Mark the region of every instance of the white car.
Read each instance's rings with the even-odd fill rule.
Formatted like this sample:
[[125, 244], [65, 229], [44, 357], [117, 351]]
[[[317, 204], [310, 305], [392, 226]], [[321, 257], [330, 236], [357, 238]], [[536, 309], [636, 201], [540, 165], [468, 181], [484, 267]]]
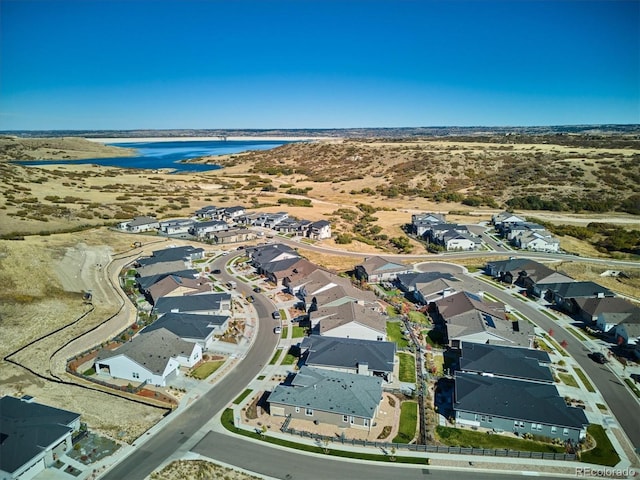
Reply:
[[274, 330], [274, 334], [281, 334], [282, 330], [280, 326], [276, 326], [275, 328], [274, 326], [273, 332]]

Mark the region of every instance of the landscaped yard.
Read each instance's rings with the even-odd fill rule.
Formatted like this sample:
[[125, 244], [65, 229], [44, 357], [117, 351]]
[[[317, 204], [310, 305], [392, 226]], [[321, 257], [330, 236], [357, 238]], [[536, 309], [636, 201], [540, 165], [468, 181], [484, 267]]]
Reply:
[[399, 361], [399, 380], [403, 382], [416, 383], [416, 371], [415, 358], [413, 355], [405, 353], [398, 353]]
[[394, 443], [410, 443], [415, 436], [418, 417], [418, 412], [417, 403], [414, 401], [406, 401], [401, 404], [401, 410], [398, 434], [393, 440]]
[[485, 432], [480, 432], [441, 426], [436, 426], [436, 435], [439, 441], [445, 445], [452, 446], [497, 449], [507, 449], [525, 451], [559, 453], [564, 453], [564, 447], [530, 440], [526, 440], [504, 435], [494, 434], [489, 435]]
[[204, 380], [224, 364], [226, 360], [217, 360], [215, 361], [210, 361], [203, 363], [197, 367], [191, 372], [191, 376], [197, 379]]
[[298, 359], [298, 357], [297, 357], [291, 353], [291, 349], [290, 349], [285, 356], [281, 363], [281, 365], [293, 365]]
[[609, 466], [614, 466], [621, 460], [611, 443], [603, 427], [597, 424], [590, 424], [587, 429], [587, 433], [595, 440], [596, 444], [595, 448], [586, 452], [582, 453], [580, 457], [583, 462]]
[[570, 386], [578, 388], [579, 386], [578, 382], [575, 379], [571, 374], [565, 373], [561, 373], [561, 372], [557, 374], [561, 381], [567, 385]]
[[288, 336], [288, 327], [284, 326], [286, 327], [283, 327], [281, 333], [281, 337], [282, 339], [286, 339]]
[[246, 389], [243, 393], [238, 396], [233, 402], [233, 403], [237, 405], [241, 403], [253, 390], [251, 389]]
[[441, 331], [434, 328], [424, 333], [425, 342], [434, 347], [441, 347], [444, 343], [444, 339], [443, 335]]
[[269, 365], [275, 365], [278, 359], [281, 354], [282, 350], [281, 349], [277, 349], [274, 354], [272, 358], [269, 363]]
[[588, 391], [592, 392], [596, 391], [584, 373], [580, 368], [576, 367], [574, 367], [574, 372], [578, 375]]
[[399, 322], [387, 322], [387, 334], [388, 340], [396, 343], [398, 349], [406, 348], [409, 344], [408, 340], [404, 338], [402, 331], [404, 330], [404, 325]]
[[431, 323], [430, 322], [427, 316], [423, 313], [416, 311], [410, 311], [408, 314], [409, 319], [411, 322], [425, 325], [429, 325]]
[[305, 327], [295, 326], [294, 325], [292, 332], [292, 338], [301, 338], [305, 336], [306, 336], [307, 330]]

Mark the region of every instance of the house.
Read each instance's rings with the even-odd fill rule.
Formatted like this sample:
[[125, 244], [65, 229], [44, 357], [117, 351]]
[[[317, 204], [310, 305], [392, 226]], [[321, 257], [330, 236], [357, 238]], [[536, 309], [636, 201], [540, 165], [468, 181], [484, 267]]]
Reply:
[[460, 233], [455, 230], [449, 230], [443, 234], [439, 239], [441, 244], [445, 247], [447, 251], [456, 250], [454, 251], [463, 250], [478, 250], [483, 242], [478, 238], [474, 237], [468, 233]]
[[320, 307], [316, 310], [310, 312], [309, 316], [313, 332], [319, 335], [346, 338], [356, 338], [365, 340], [386, 341], [386, 318], [375, 309], [368, 306], [360, 305], [354, 302], [351, 302], [340, 305], [331, 307]]
[[94, 362], [96, 374], [108, 374], [112, 377], [127, 380], [138, 383], [146, 382], [158, 386], [165, 386], [178, 376], [180, 366], [191, 367], [202, 360], [202, 347], [196, 343], [185, 341], [163, 327], [143, 335], [139, 335], [114, 350], [102, 349], [98, 354]]
[[252, 266], [254, 266], [259, 273], [262, 273], [263, 266], [275, 262], [282, 260], [294, 258], [299, 258], [298, 253], [292, 248], [287, 245], [279, 243], [263, 245], [252, 248], [247, 248], [246, 252], [250, 257]]
[[212, 206], [204, 206], [195, 212], [196, 217], [201, 218], [207, 218], [211, 219], [216, 218], [223, 209], [218, 207]]
[[554, 380], [550, 367], [551, 363], [549, 355], [544, 351], [525, 348], [487, 344], [463, 342], [461, 348], [461, 355], [459, 359], [459, 368], [461, 372], [524, 380], [534, 382], [553, 384]]
[[18, 479], [25, 480], [31, 479], [49, 467], [53, 466], [56, 459], [72, 449], [72, 435], [80, 429], [80, 414], [34, 402], [32, 398], [26, 396], [21, 399], [9, 396], [2, 396], [0, 400], [0, 478], [10, 480]]
[[170, 313], [185, 313], [209, 315], [214, 315], [227, 314], [231, 309], [231, 295], [227, 293], [208, 293], [196, 295], [171, 297], [160, 297], [154, 307], [153, 312], [159, 315]]
[[267, 399], [271, 415], [287, 417], [350, 428], [370, 429], [377, 414], [382, 397], [382, 379], [374, 376], [359, 375], [303, 366], [289, 383], [276, 386]]
[[229, 229], [229, 225], [225, 222], [220, 220], [213, 220], [209, 221], [200, 222], [196, 223], [191, 227], [189, 232], [193, 235], [199, 238], [204, 238], [209, 234], [215, 232], [225, 231]]
[[168, 275], [145, 290], [144, 293], [150, 304], [156, 304], [161, 297], [169, 297], [191, 295], [206, 293], [212, 291], [212, 283], [203, 278], [194, 279], [181, 277], [176, 275]]
[[325, 220], [322, 220], [311, 223], [309, 227], [307, 236], [313, 239], [320, 240], [330, 238], [332, 234], [330, 222]]
[[191, 269], [186, 269], [184, 270], [174, 271], [162, 273], [141, 277], [135, 277], [136, 285], [142, 294], [150, 287], [164, 278], [170, 275], [176, 276], [182, 278], [194, 279], [198, 278], [201, 274], [197, 270]]
[[546, 230], [543, 226], [536, 223], [528, 222], [512, 222], [508, 223], [504, 223], [502, 229], [502, 234], [507, 240], [512, 241], [517, 237], [524, 234], [538, 232], [545, 232]]
[[456, 292], [456, 288], [458, 288], [459, 281], [449, 273], [431, 272], [414, 272], [405, 274], [399, 274], [396, 281], [396, 285], [403, 291], [411, 294], [416, 303], [427, 305], [438, 299], [451, 295]]
[[351, 284], [350, 280], [320, 269], [318, 269], [303, 277], [298, 278], [287, 283], [287, 290], [304, 302], [307, 310], [317, 310], [318, 306], [336, 306], [346, 303], [355, 302], [363, 305], [376, 303], [377, 298], [373, 292], [361, 290], [355, 287]]
[[611, 329], [611, 333], [617, 345], [635, 347], [640, 341], [640, 317], [636, 311], [631, 313], [623, 314], [619, 314], [619, 322]]
[[446, 341], [451, 347], [458, 348], [462, 342], [484, 343], [514, 346], [531, 347], [534, 335], [533, 327], [527, 322], [517, 320], [511, 321], [507, 319], [504, 304], [492, 302], [485, 302], [478, 296], [464, 290], [434, 302], [436, 321], [443, 327]]
[[183, 272], [191, 270], [191, 262], [183, 260], [174, 260], [176, 261], [160, 262], [156, 262], [136, 267], [137, 276], [141, 278], [145, 277], [164, 276], [178, 272]]
[[280, 262], [276, 262], [271, 269], [265, 269], [265, 273], [270, 281], [274, 281], [277, 285], [281, 285], [286, 288], [290, 283], [302, 278], [304, 278], [319, 268], [317, 265], [303, 258], [298, 258], [294, 263], [288, 264], [295, 259], [284, 260]]
[[545, 230], [540, 232], [525, 232], [518, 235], [513, 239], [514, 244], [519, 248], [533, 251], [554, 252], [558, 252], [560, 249], [560, 243], [558, 239]]
[[228, 326], [229, 316], [225, 315], [207, 315], [174, 313], [167, 313], [143, 329], [140, 333], [142, 335], [163, 328], [169, 331], [185, 341], [199, 344], [203, 351], [208, 350], [215, 339], [215, 336], [221, 336], [227, 330]]
[[195, 224], [195, 221], [191, 219], [173, 219], [175, 220], [161, 221], [159, 224], [159, 231], [167, 235], [187, 234], [192, 226]]
[[587, 298], [594, 297], [596, 298], [613, 297], [614, 293], [607, 288], [600, 285], [594, 282], [588, 281], [582, 281], [580, 282], [574, 281], [572, 282], [558, 283], [546, 285], [547, 294], [552, 301], [561, 309], [572, 314], [575, 306], [572, 300], [579, 298]]
[[381, 377], [387, 383], [392, 382], [396, 350], [396, 342], [376, 341], [348, 338], [342, 338], [316, 335], [312, 335], [304, 338], [300, 345], [301, 356], [305, 365], [316, 368], [321, 368], [348, 373]]
[[138, 216], [140, 217], [135, 217], [131, 220], [119, 223], [118, 226], [119, 229], [134, 233], [138, 233], [151, 230], [157, 229], [161, 226], [158, 221], [155, 217], [143, 216]]
[[531, 270], [538, 267], [548, 268], [541, 264], [532, 260], [525, 258], [511, 258], [507, 260], [488, 262], [485, 267], [486, 273], [496, 279], [505, 283], [512, 284], [520, 278], [520, 273], [524, 271]]
[[456, 234], [462, 234], [471, 235], [468, 229], [466, 226], [453, 223], [441, 223], [437, 224], [433, 224], [427, 231], [425, 235], [431, 242], [445, 246], [445, 236], [450, 237]]
[[455, 412], [456, 424], [477, 428], [483, 428], [520, 434], [528, 433], [552, 439], [558, 439], [577, 444], [586, 437], [586, 429], [589, 424], [583, 409], [568, 406], [553, 384], [535, 382], [462, 372], [456, 372], [454, 378], [455, 383], [453, 408]]
[[446, 223], [445, 217], [443, 214], [427, 213], [420, 214], [413, 214], [412, 216], [411, 229], [414, 234], [420, 237], [422, 237], [430, 230], [433, 225], [437, 224]]
[[206, 234], [217, 244], [223, 244], [236, 243], [248, 241], [252, 240], [256, 238], [256, 233], [250, 230], [246, 229], [234, 229], [224, 232], [218, 232]]
[[357, 278], [370, 283], [375, 283], [395, 280], [398, 274], [407, 273], [411, 272], [413, 269], [403, 264], [390, 261], [378, 256], [367, 258], [361, 265], [356, 265], [355, 272]]
[[510, 212], [505, 211], [498, 214], [493, 215], [491, 222], [495, 226], [497, 230], [500, 230], [503, 224], [520, 223], [525, 223], [526, 219], [523, 217], [514, 214]]
[[576, 298], [572, 299], [572, 311], [576, 312], [578, 318], [590, 324], [595, 322], [598, 329], [604, 332], [609, 331], [615, 324], [608, 324], [602, 320], [606, 314], [617, 313], [627, 313], [636, 312], [636, 315], [640, 315], [640, 307], [624, 299], [617, 297], [588, 297], [586, 298]]
[[224, 208], [222, 215], [225, 219], [229, 221], [233, 221], [237, 219], [245, 214], [245, 207], [241, 206], [233, 206]]
[[172, 247], [160, 250], [153, 251], [151, 257], [141, 258], [136, 260], [136, 264], [140, 266], [145, 266], [157, 263], [162, 263], [178, 261], [182, 261], [188, 265], [195, 260], [203, 259], [205, 253], [204, 249], [191, 246], [184, 246], [180, 247]]

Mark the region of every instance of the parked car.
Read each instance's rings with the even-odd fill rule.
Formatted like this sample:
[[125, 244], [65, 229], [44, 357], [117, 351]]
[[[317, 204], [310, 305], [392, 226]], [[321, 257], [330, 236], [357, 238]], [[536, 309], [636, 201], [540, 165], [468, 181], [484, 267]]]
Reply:
[[255, 300], [253, 296], [251, 295], [247, 297], [247, 301], [250, 303], [253, 303]]
[[253, 291], [256, 293], [261, 293], [262, 291], [261, 287], [257, 286], [253, 288]]
[[281, 318], [280, 312], [279, 311], [275, 311], [272, 313], [272, 317], [277, 320], [280, 320]]
[[282, 330], [280, 326], [275, 326], [273, 332], [274, 330], [274, 334], [281, 334]]
[[598, 363], [603, 364], [605, 364], [607, 361], [605, 355], [600, 352], [593, 352], [591, 355], [592, 360], [593, 360]]
[[219, 269], [215, 269], [210, 272], [213, 274], [221, 274], [221, 270]]

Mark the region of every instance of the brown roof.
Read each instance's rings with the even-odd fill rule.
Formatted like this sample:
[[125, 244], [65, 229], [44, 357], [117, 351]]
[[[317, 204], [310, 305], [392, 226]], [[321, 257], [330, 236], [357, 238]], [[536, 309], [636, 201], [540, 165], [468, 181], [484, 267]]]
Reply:
[[345, 303], [345, 304], [333, 307], [321, 307], [316, 311], [311, 313], [311, 316], [322, 317], [320, 321], [320, 334], [325, 333], [340, 326], [354, 322], [386, 334], [386, 317], [370, 307], [363, 306], [354, 302]]
[[285, 269], [280, 271], [274, 271], [273, 274], [276, 279], [279, 280], [286, 278], [290, 280], [296, 280], [302, 278], [304, 278], [319, 268], [317, 265], [305, 259], [301, 258], [299, 260]]
[[148, 290], [148, 291], [154, 303], [160, 298], [165, 296], [179, 289], [182, 289], [182, 295], [191, 295], [201, 293], [212, 292], [211, 284], [202, 278], [193, 279], [180, 277], [173, 275], [169, 275], [153, 285]]
[[367, 273], [369, 275], [377, 273], [377, 270], [383, 267], [388, 264], [397, 265], [397, 268], [390, 268], [384, 269], [382, 273], [387, 273], [395, 271], [403, 271], [410, 270], [411, 267], [403, 264], [391, 261], [379, 256], [374, 257], [366, 258], [364, 262], [360, 265]]
[[435, 302], [439, 312], [445, 320], [467, 312], [476, 310], [506, 321], [505, 309], [503, 304], [494, 302], [484, 302], [478, 297], [468, 292], [458, 292]]

